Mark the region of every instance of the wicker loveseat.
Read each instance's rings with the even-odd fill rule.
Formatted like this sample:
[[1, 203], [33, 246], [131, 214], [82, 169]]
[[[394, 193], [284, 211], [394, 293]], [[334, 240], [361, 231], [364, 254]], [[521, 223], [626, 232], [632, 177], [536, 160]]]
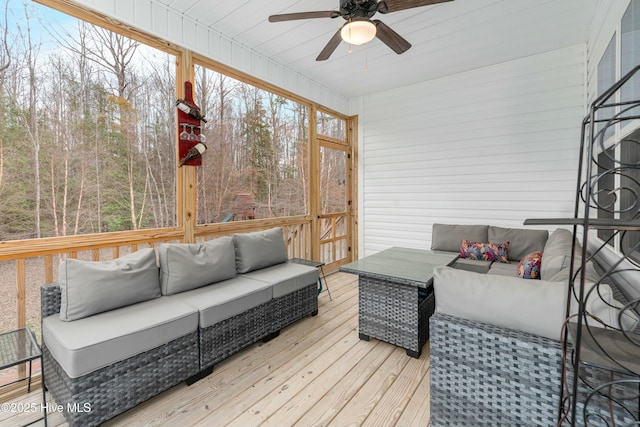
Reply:
[[[546, 231], [502, 228], [487, 226], [449, 225], [435, 224], [432, 248], [451, 251], [460, 246], [462, 239], [499, 244], [509, 241], [508, 249], [514, 248], [509, 264], [495, 265], [498, 261], [459, 260], [454, 267], [440, 267], [434, 272], [435, 312], [430, 321], [431, 393], [431, 427], [478, 426], [552, 426], [557, 422], [563, 360], [560, 339], [567, 303], [567, 292], [573, 235], [568, 231], [560, 228], [549, 235]], [[613, 290], [606, 286], [601, 286], [607, 303], [598, 299], [589, 302], [586, 308], [611, 324], [618, 324], [617, 316], [620, 303], [613, 298]], [[530, 252], [542, 251], [538, 274], [541, 280], [527, 280], [517, 276], [523, 274], [519, 259], [524, 260]], [[632, 315], [622, 317], [623, 329], [634, 328], [638, 319]], [[585, 280], [594, 280], [595, 266], [588, 264]]]
[[318, 269], [288, 262], [282, 228], [260, 232], [237, 234], [198, 244], [161, 244], [157, 251], [144, 249], [113, 261], [89, 262], [69, 259], [60, 264], [59, 283], [41, 286], [43, 365], [45, 384], [71, 426], [95, 426], [115, 416], [182, 381], [194, 382], [211, 372], [214, 364], [259, 340], [268, 340], [277, 336], [282, 328], [305, 316], [317, 314]]

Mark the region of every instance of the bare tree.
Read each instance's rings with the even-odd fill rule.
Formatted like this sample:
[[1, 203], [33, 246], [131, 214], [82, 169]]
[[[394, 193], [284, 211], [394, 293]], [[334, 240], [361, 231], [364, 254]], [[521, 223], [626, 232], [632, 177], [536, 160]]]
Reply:
[[239, 176], [238, 170], [234, 164], [234, 155], [233, 94], [236, 89], [236, 83], [230, 78], [202, 67], [196, 67], [196, 102], [210, 119], [204, 129], [207, 140], [208, 149], [203, 159], [203, 165], [198, 172], [199, 179], [198, 192], [198, 220], [202, 223], [208, 223], [221, 221], [231, 214], [230, 208], [237, 188], [236, 183]]
[[35, 216], [34, 220], [35, 224], [35, 238], [41, 238], [41, 196], [42, 192], [41, 188], [40, 171], [40, 150], [41, 146], [38, 129], [38, 79], [37, 74], [39, 51], [39, 46], [35, 45], [32, 38], [31, 25], [31, 17], [29, 12], [25, 7], [25, 16], [26, 28], [19, 28], [19, 36], [23, 46], [25, 58], [24, 59], [28, 74], [28, 104], [27, 111], [23, 112], [22, 119], [29, 136], [32, 147], [34, 181], [35, 199]]
[[2, 46], [0, 52], [0, 73], [1, 73], [8, 69], [11, 64], [11, 56], [9, 46], [8, 20], [9, 0], [5, 0], [4, 17], [4, 22], [3, 27], [0, 27], [2, 32]]
[[[138, 212], [137, 205], [136, 189], [138, 172], [138, 154], [140, 150], [138, 143], [137, 124], [138, 118], [133, 107], [134, 95], [142, 84], [136, 78], [132, 62], [140, 45], [137, 41], [111, 31], [85, 23], [79, 22], [79, 29], [80, 37], [74, 36], [65, 29], [60, 29], [52, 34], [67, 50], [98, 65], [100, 69], [107, 71], [114, 79], [115, 84], [111, 86], [112, 94], [108, 99], [117, 113], [112, 117], [116, 120], [111, 126], [121, 134], [126, 145], [126, 167], [128, 203], [131, 227], [137, 229], [145, 212]], [[148, 186], [145, 181], [144, 186], [145, 191], [141, 205], [144, 206]]]
[[[8, 9], [9, 11], [8, 2], [10, 0], [5, 0], [5, 6], [4, 23], [1, 29], [2, 33], [2, 50], [0, 50], [0, 75], [2, 75], [9, 67], [11, 63], [11, 58], [8, 41]], [[2, 184], [4, 172], [4, 162], [3, 139], [1, 132], [0, 134], [0, 189], [2, 188]], [[0, 77], [0, 81], [5, 80]]]

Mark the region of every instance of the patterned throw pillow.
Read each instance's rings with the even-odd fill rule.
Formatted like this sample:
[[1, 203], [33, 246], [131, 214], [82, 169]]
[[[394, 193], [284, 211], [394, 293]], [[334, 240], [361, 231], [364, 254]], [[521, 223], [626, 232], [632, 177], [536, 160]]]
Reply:
[[523, 257], [519, 264], [518, 269], [518, 277], [526, 279], [540, 279], [540, 272], [542, 255], [543, 255], [542, 251], [535, 251]]
[[502, 244], [471, 242], [464, 239], [463, 238], [460, 250], [460, 257], [477, 260], [492, 261], [507, 263], [511, 263], [508, 259], [508, 251], [509, 241]]

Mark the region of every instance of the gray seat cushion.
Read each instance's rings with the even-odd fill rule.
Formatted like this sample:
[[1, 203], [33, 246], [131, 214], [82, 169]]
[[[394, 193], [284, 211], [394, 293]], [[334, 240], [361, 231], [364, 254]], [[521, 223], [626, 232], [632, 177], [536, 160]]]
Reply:
[[62, 321], [58, 315], [52, 315], [43, 319], [43, 341], [69, 377], [77, 378], [104, 367], [160, 346], [173, 340], [196, 331], [198, 326], [198, 313], [196, 309], [179, 301], [173, 301], [168, 296], [151, 300], [98, 314], [71, 322]]
[[508, 264], [510, 263], [502, 263], [494, 262], [491, 266], [487, 274], [492, 275], [496, 275], [512, 277], [517, 277], [518, 265], [514, 263]]
[[193, 307], [199, 311], [199, 324], [201, 328], [206, 328], [226, 319], [233, 317], [261, 304], [268, 302], [272, 299], [272, 288], [270, 284], [249, 278], [243, 275], [218, 283], [171, 296], [172, 299], [177, 299]]
[[519, 261], [527, 255], [535, 251], [542, 251], [549, 235], [548, 230], [541, 230], [495, 227], [497, 226], [489, 226], [488, 233], [488, 242], [498, 244], [506, 242], [510, 242], [508, 250], [508, 258], [512, 261]]
[[464, 258], [458, 258], [455, 262], [453, 266], [454, 268], [469, 271], [486, 274], [489, 270], [493, 261], [489, 261], [479, 260]]
[[245, 274], [244, 276], [267, 283], [273, 286], [273, 298], [277, 298], [301, 289], [311, 284], [317, 284], [319, 273], [317, 268], [293, 263], [287, 262]]
[[471, 242], [475, 242], [488, 243], [488, 225], [476, 225], [442, 224], [434, 223], [432, 229], [432, 237], [431, 250], [437, 250], [455, 252], [459, 252], [463, 238]]

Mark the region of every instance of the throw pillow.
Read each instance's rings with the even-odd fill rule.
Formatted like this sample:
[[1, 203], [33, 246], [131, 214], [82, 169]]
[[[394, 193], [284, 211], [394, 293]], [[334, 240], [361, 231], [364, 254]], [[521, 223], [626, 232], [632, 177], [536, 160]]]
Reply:
[[526, 279], [540, 279], [540, 272], [542, 256], [542, 251], [535, 251], [528, 254], [520, 260], [518, 267], [517, 273], [518, 277]]
[[508, 251], [509, 241], [501, 244], [490, 243], [470, 242], [464, 238], [461, 244], [460, 253], [460, 257], [477, 260], [492, 261], [506, 263], [510, 263], [508, 256]]
[[60, 319], [64, 321], [72, 321], [93, 315], [98, 313], [160, 297], [159, 277], [155, 251], [149, 247], [111, 261], [86, 261], [74, 259], [68, 259], [61, 262], [59, 269], [59, 283], [61, 290], [61, 296]]

